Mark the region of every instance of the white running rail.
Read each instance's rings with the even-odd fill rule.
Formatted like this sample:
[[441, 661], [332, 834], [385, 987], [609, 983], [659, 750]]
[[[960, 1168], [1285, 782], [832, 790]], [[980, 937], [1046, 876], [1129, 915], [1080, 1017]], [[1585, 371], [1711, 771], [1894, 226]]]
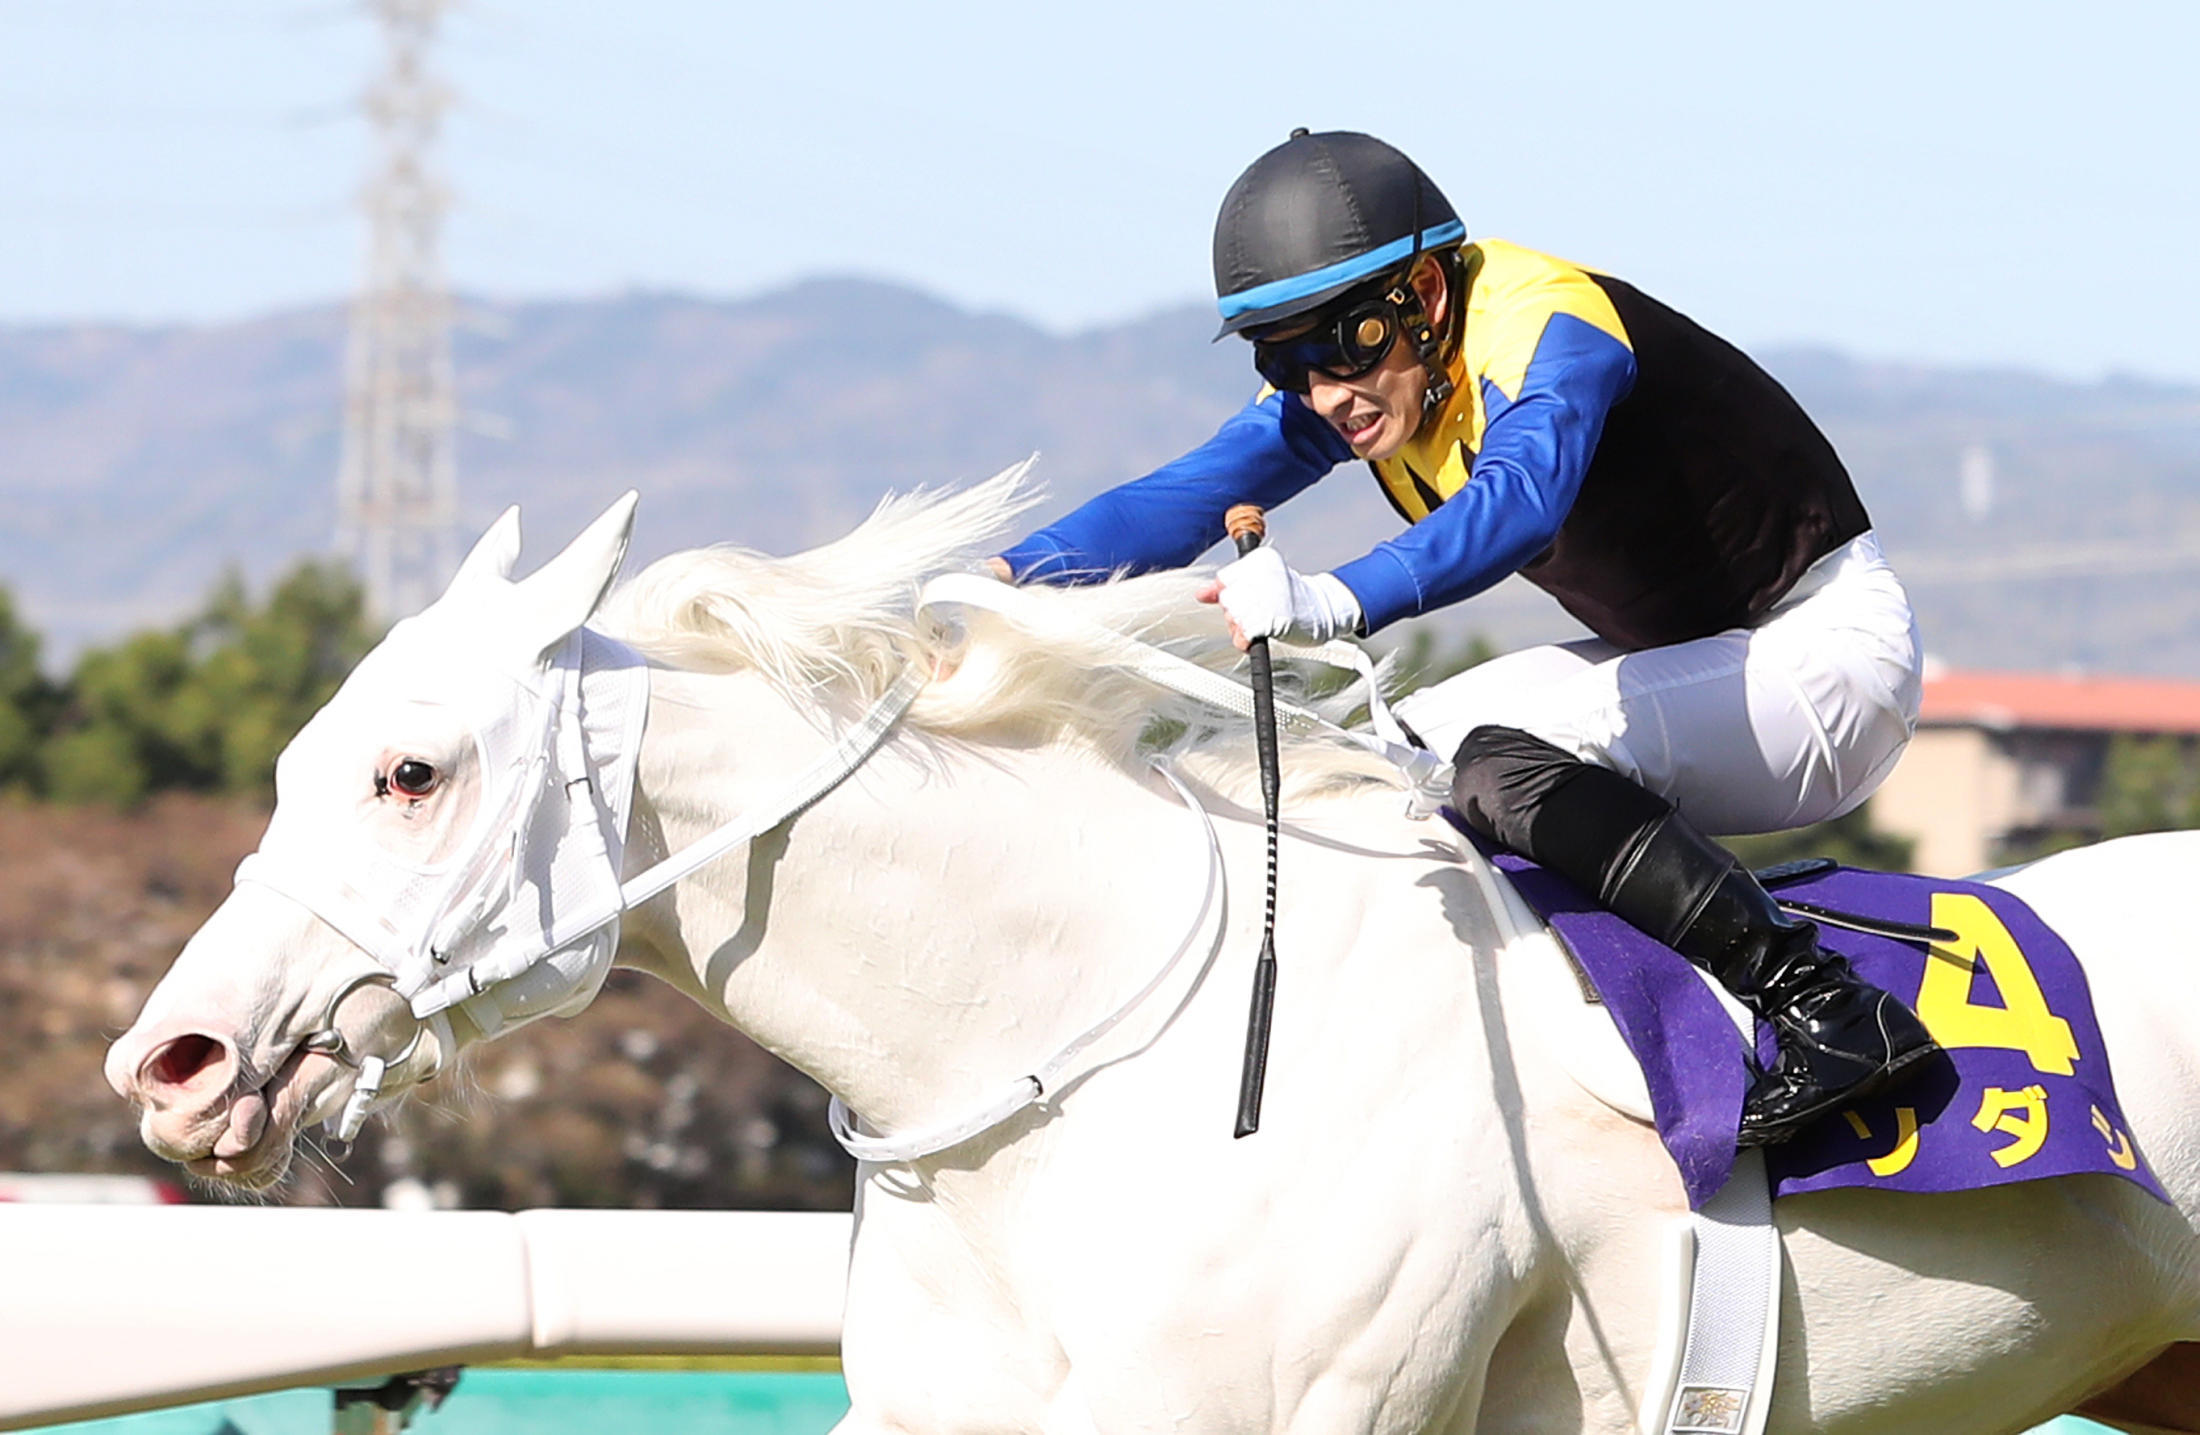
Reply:
[[0, 1302], [0, 1431], [298, 1386], [340, 1383], [428, 1367], [526, 1357], [622, 1354], [829, 1354], [837, 1352], [852, 1219], [846, 1213], [554, 1211], [417, 1213], [263, 1208], [0, 1205], [0, 1246], [8, 1266]]

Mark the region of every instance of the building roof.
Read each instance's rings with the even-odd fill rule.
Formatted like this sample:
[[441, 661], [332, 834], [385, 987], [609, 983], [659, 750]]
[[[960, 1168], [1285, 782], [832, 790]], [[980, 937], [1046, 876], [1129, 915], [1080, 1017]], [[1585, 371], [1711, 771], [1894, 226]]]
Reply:
[[2200, 735], [2200, 682], [2146, 678], [1929, 670], [1924, 687], [1920, 725]]

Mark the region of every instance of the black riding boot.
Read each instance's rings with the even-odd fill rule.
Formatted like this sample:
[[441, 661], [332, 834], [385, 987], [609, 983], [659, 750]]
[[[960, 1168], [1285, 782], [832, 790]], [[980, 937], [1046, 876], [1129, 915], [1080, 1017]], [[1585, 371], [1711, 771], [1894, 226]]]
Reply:
[[1778, 1143], [1839, 1107], [1876, 1093], [1938, 1048], [1915, 1015], [1896, 998], [1861, 979], [1845, 959], [1818, 948], [1814, 923], [1789, 917], [1735, 857], [1697, 830], [1668, 803], [1616, 772], [1583, 762], [1525, 733], [1486, 727], [1471, 734], [1458, 755], [1454, 806], [1479, 829], [1568, 877], [1614, 912], [1704, 969], [1776, 1030], [1779, 1057], [1747, 1094], [1738, 1139], [1743, 1146]]
[[1642, 832], [1601, 896], [1609, 909], [1669, 944], [1706, 971], [1776, 1030], [1778, 1058], [1747, 1093], [1738, 1140], [1744, 1146], [1778, 1143], [1839, 1107], [1871, 1096], [1937, 1048], [1918, 1018], [1902, 1002], [1860, 978], [1845, 959], [1819, 948], [1814, 923], [1790, 917], [1733, 857], [1673, 811]]

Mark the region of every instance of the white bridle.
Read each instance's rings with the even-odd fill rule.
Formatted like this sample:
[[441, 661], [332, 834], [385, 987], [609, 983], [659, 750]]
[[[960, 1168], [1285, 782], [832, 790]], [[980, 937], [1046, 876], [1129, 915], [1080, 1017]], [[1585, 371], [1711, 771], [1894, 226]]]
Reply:
[[[474, 723], [472, 737], [483, 775], [479, 812], [454, 857], [429, 867], [407, 863], [352, 831], [295, 829], [278, 818], [236, 876], [289, 896], [366, 952], [449, 1051], [448, 1011], [456, 1007], [486, 1036], [544, 1015], [574, 1010], [592, 999], [611, 963], [622, 913], [809, 808], [857, 771], [882, 744], [930, 678], [912, 666], [825, 752], [759, 802], [687, 847], [622, 883], [619, 876], [648, 693], [647, 666], [633, 649], [585, 628], [575, 632], [542, 667], [539, 682], [511, 679], [522, 699]], [[1187, 935], [1153, 978], [977, 1113], [901, 1136], [863, 1134], [837, 1096], [830, 1107], [833, 1133], [852, 1156], [871, 1162], [909, 1161], [958, 1145], [1046, 1097], [1075, 1059], [1159, 990], [1223, 906], [1226, 876], [1212, 820], [1172, 770], [1155, 766], [1202, 825], [1208, 876]], [[918, 612], [973, 606], [1000, 612], [1039, 635], [1073, 635], [1127, 670], [1229, 712], [1250, 711], [1246, 686], [1153, 646], [1062, 614], [986, 577], [945, 574], [924, 587]], [[1279, 651], [1354, 669], [1368, 679], [1374, 734], [1346, 731], [1303, 708], [1278, 702], [1278, 717], [1294, 728], [1322, 730], [1386, 756], [1405, 775], [1417, 812], [1433, 811], [1446, 773], [1439, 759], [1409, 743], [1381, 700], [1367, 655], [1342, 643]], [[351, 1140], [378, 1094], [381, 1075], [419, 1046], [419, 1032], [399, 1057], [360, 1059], [361, 1077], [333, 1129], [339, 1140]], [[344, 987], [313, 1040], [327, 1044], [342, 997], [382, 972]], [[1223, 935], [1218, 918], [1209, 952]]]
[[[537, 671], [521, 674], [461, 673], [439, 653], [434, 628], [399, 626], [353, 678], [371, 685], [392, 668], [414, 672], [441, 660], [462, 703], [478, 773], [474, 819], [450, 855], [433, 862], [412, 861], [382, 846], [359, 823], [321, 803], [288, 809], [280, 800], [261, 847], [240, 866], [236, 881], [264, 886], [291, 898], [346, 937], [387, 972], [417, 1018], [426, 1021], [459, 1006], [483, 1033], [586, 1004], [610, 966], [622, 902], [619, 882], [637, 758], [648, 702], [648, 668], [633, 650], [584, 628], [570, 635]], [[278, 764], [279, 794], [293, 757]]]

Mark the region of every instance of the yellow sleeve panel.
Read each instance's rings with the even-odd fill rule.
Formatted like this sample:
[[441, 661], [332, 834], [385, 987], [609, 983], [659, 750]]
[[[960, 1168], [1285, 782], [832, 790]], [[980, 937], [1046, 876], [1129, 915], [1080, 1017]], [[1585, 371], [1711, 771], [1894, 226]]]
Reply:
[[1371, 465], [1394, 506], [1411, 522], [1418, 522], [1467, 485], [1489, 420], [1482, 384], [1488, 381], [1501, 391], [1504, 406], [1519, 400], [1527, 374], [1552, 315], [1570, 314], [1632, 349], [1625, 328], [1606, 293], [1582, 267], [1502, 240], [1485, 239], [1470, 247], [1471, 278], [1461, 347], [1448, 364], [1455, 392], [1445, 411], [1425, 425], [1395, 457]]
[[[1449, 430], [1466, 428], [1471, 419], [1475, 440], [1479, 438], [1481, 406], [1456, 400], [1442, 422], [1430, 425], [1395, 456], [1370, 465], [1394, 508], [1410, 523], [1418, 523], [1466, 485], [1472, 475], [1473, 451], [1466, 436]], [[1460, 386], [1459, 393], [1467, 394], [1472, 386]]]
[[1470, 376], [1493, 383], [1509, 402], [1517, 400], [1547, 323], [1554, 314], [1567, 314], [1601, 331], [1631, 349], [1630, 339], [1608, 296], [1581, 266], [1500, 240], [1479, 240], [1483, 260], [1470, 293], [1463, 342], [1464, 367]]

